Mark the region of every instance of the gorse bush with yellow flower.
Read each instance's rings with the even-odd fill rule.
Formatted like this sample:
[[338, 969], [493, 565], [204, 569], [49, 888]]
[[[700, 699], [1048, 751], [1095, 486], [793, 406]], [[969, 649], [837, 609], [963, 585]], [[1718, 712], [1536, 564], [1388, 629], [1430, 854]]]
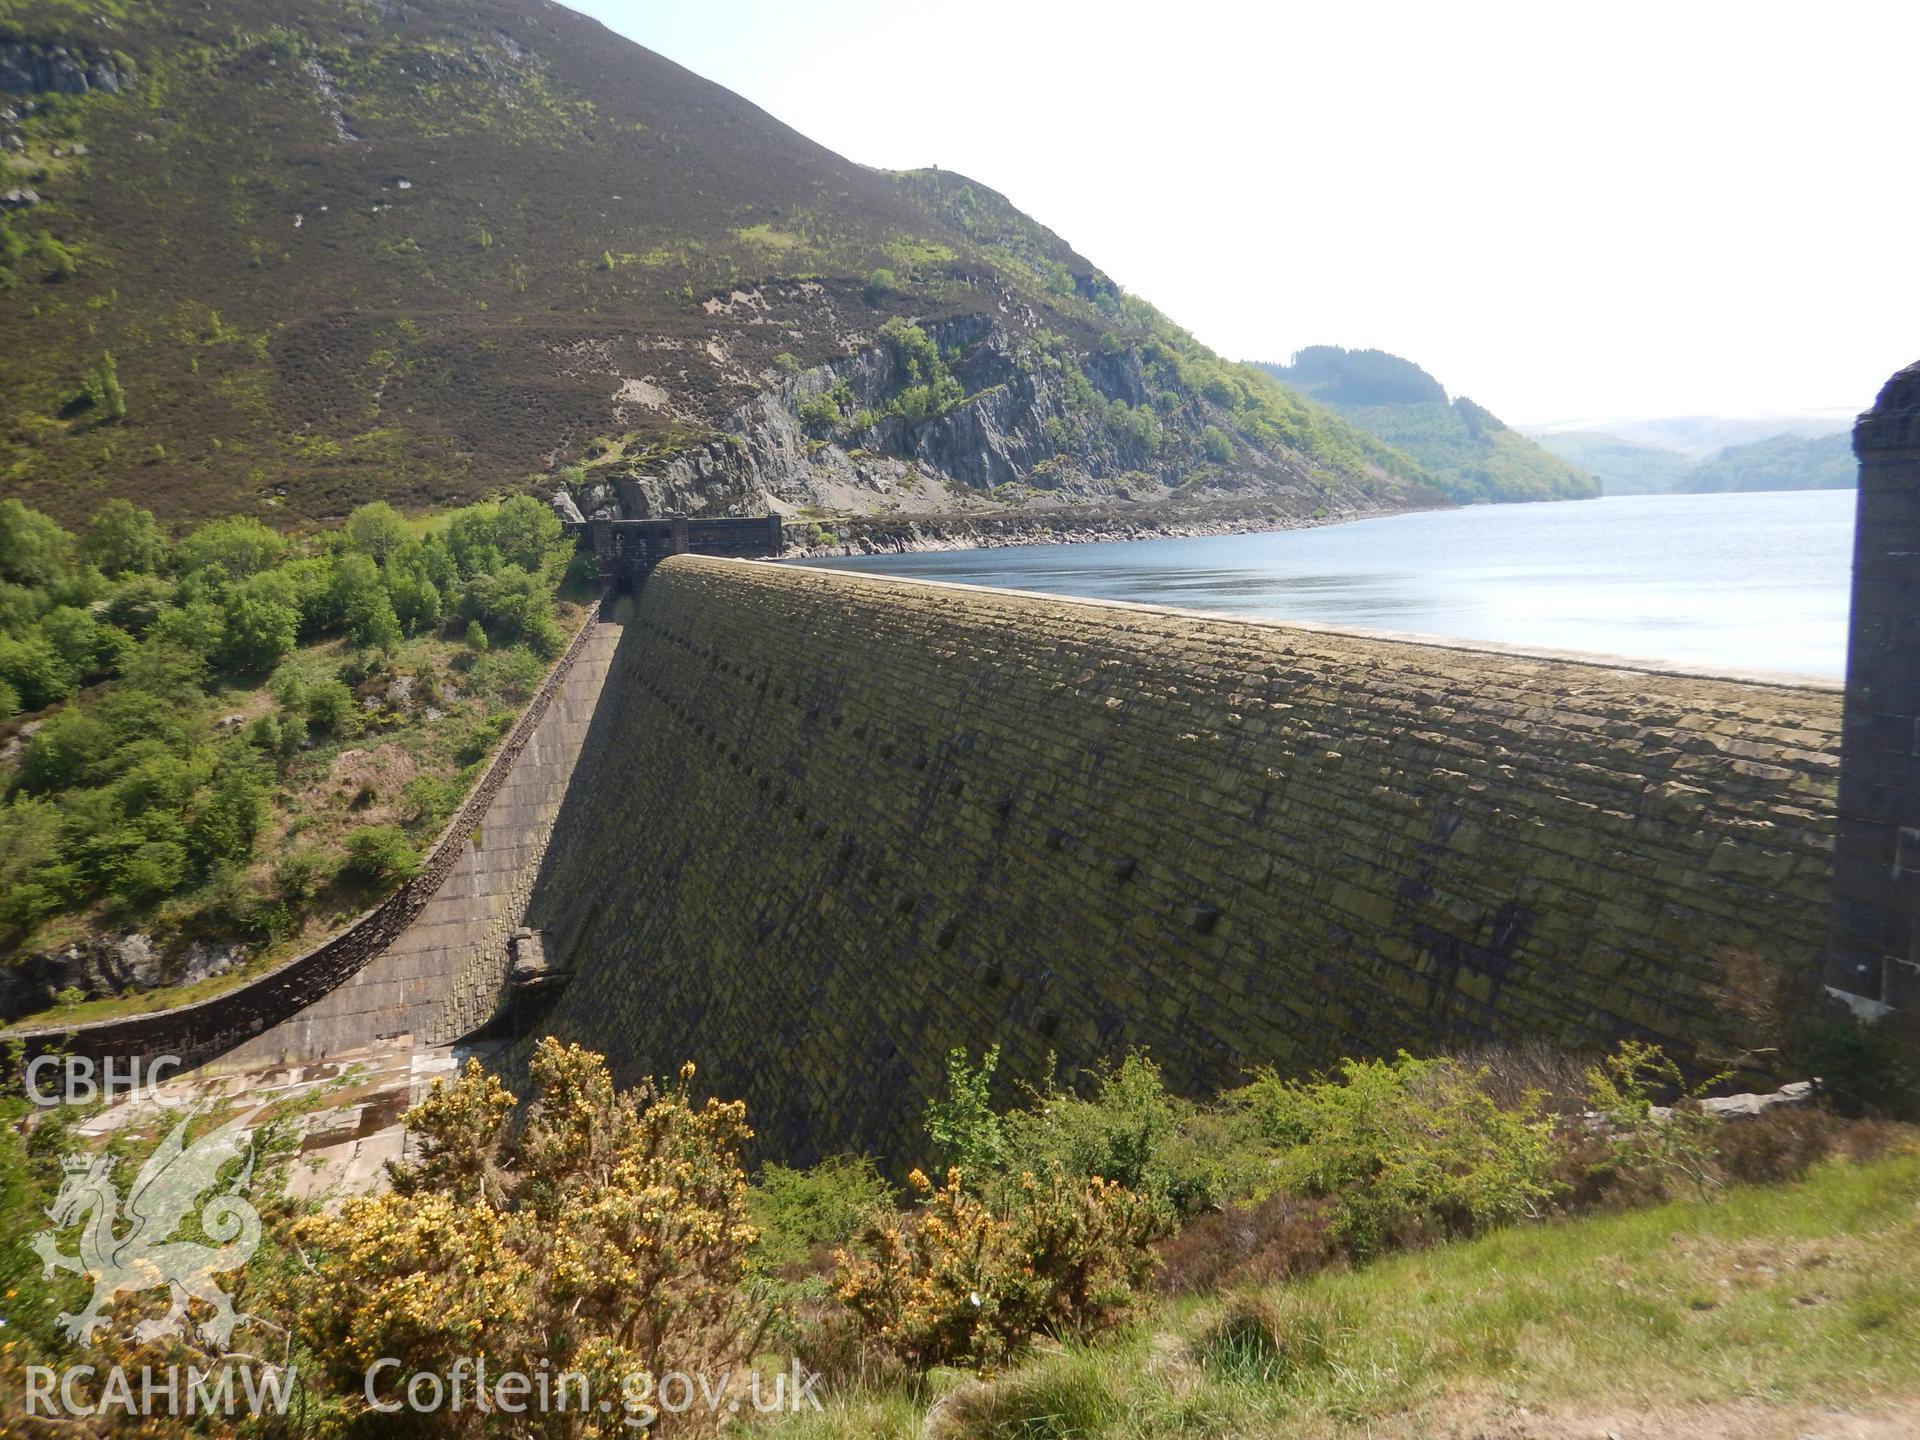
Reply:
[[[738, 1373], [757, 1349], [766, 1317], [742, 1284], [755, 1231], [747, 1219], [747, 1185], [738, 1154], [751, 1135], [742, 1104], [690, 1098], [691, 1064], [675, 1085], [617, 1091], [601, 1056], [548, 1038], [537, 1046], [530, 1065], [534, 1096], [521, 1132], [509, 1129], [516, 1101], [475, 1061], [453, 1085], [442, 1082], [407, 1117], [420, 1149], [418, 1163], [395, 1167], [391, 1192], [348, 1200], [335, 1215], [311, 1215], [296, 1226], [294, 1239], [309, 1261], [286, 1297], [288, 1311], [307, 1317], [303, 1338], [340, 1394], [361, 1397], [376, 1360], [398, 1361], [379, 1372], [376, 1394], [390, 1402], [413, 1373], [447, 1375], [459, 1361], [483, 1361], [491, 1374], [583, 1374], [594, 1397], [633, 1395], [636, 1379], [676, 1372], [717, 1376]], [[597, 1404], [573, 1411], [515, 1416], [494, 1412], [380, 1415], [382, 1434], [417, 1425], [421, 1433], [510, 1435], [697, 1434], [716, 1422], [704, 1406], [641, 1426], [621, 1403], [602, 1413]]]
[[959, 1169], [952, 1168], [938, 1188], [917, 1168], [909, 1179], [925, 1200], [915, 1212], [878, 1217], [860, 1238], [859, 1248], [839, 1253], [836, 1292], [858, 1319], [869, 1341], [915, 1367], [957, 1362], [981, 1367], [1003, 1361], [1040, 1333], [1064, 1337], [1088, 1335], [1120, 1321], [1150, 1277], [1153, 1264], [1149, 1243], [1165, 1230], [1168, 1213], [1147, 1199], [1097, 1176], [1079, 1180], [1054, 1167], [1042, 1177], [1023, 1173], [995, 1206], [969, 1191]]

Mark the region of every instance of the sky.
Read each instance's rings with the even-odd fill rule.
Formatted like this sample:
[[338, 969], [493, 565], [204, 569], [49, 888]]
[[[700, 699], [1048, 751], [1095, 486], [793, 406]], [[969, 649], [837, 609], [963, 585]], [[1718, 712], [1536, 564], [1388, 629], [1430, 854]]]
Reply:
[[1890, 372], [1920, 358], [1920, 178], [1915, 167], [1912, 64], [1920, 49], [1920, 3], [1868, 0], [1456, 3], [1385, 0], [1187, 0], [1178, 6], [1071, 0], [971, 0], [962, 6], [871, 0], [572, 0], [614, 29], [737, 92], [849, 160], [892, 169], [936, 164], [1000, 190], [1112, 276], [1232, 359], [1279, 359], [1316, 342], [1392, 350], [1516, 424], [1674, 414], [1744, 415], [1865, 408]]

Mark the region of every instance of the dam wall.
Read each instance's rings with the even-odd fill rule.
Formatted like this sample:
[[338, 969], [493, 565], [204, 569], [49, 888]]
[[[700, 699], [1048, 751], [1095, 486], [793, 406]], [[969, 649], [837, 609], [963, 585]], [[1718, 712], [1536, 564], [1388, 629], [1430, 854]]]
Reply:
[[1818, 967], [1825, 946], [1841, 710], [1838, 687], [1696, 675], [1658, 668], [684, 555], [655, 569], [619, 642], [594, 728], [529, 898], [527, 919], [575, 974], [546, 1027], [608, 1052], [623, 1081], [695, 1060], [713, 1093], [744, 1097], [770, 1154], [801, 1160], [847, 1148], [916, 1155], [925, 1097], [939, 1092], [948, 1048], [1003, 1046], [1003, 1074], [1032, 1080], [1147, 1045], [1177, 1089], [1204, 1094], [1262, 1063], [1302, 1071], [1347, 1055], [1537, 1037], [1584, 1050], [1630, 1035], [1705, 1049], [1721, 1031], [1714, 991], [1726, 955], [1750, 951], [1789, 966]]

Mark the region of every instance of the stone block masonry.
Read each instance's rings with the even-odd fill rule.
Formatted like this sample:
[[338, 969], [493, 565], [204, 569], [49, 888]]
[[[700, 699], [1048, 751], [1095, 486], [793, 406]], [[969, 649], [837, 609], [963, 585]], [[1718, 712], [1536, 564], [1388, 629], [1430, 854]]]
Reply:
[[663, 561], [642, 592], [607, 681], [608, 730], [581, 763], [527, 909], [576, 978], [551, 1015], [552, 1029], [606, 1051], [626, 1081], [695, 1059], [714, 1093], [745, 1098], [770, 1154], [801, 1160], [848, 1148], [911, 1156], [948, 1047], [1002, 1045], [1008, 1074], [1033, 1079], [1146, 1045], [1181, 1090], [1203, 1094], [1264, 1063], [1297, 1072], [1352, 1054], [1536, 1037], [1587, 1049], [1633, 1034], [1685, 1047], [1714, 1039], [1719, 957], [1737, 949], [1812, 968], [1825, 948], [1841, 703], [1837, 687], [1752, 680], [684, 555]]
[[1863, 1000], [1868, 1014], [1891, 1008], [1906, 1033], [1920, 1040], [1920, 364], [1892, 376], [1853, 434], [1861, 466], [1855, 548], [1839, 828], [1834, 879], [1833, 942], [1828, 979], [1833, 988]]

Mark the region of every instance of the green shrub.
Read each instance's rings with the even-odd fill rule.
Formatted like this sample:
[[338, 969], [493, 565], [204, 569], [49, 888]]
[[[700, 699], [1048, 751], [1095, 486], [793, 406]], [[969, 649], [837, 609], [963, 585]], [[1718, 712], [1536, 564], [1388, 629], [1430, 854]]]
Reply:
[[1232, 440], [1225, 432], [1213, 425], [1208, 425], [1203, 432], [1202, 443], [1208, 459], [1218, 464], [1226, 464], [1232, 461], [1235, 453]]
[[276, 569], [250, 575], [226, 589], [222, 634], [216, 657], [222, 669], [242, 673], [256, 673], [271, 669], [292, 653], [297, 644], [300, 621], [299, 597], [294, 582]]
[[778, 1273], [807, 1265], [824, 1247], [843, 1247], [851, 1243], [875, 1214], [891, 1207], [895, 1193], [869, 1158], [839, 1155], [802, 1170], [770, 1163], [762, 1168], [748, 1196], [750, 1218], [759, 1233], [751, 1258], [756, 1271]]
[[[1679, 1066], [1657, 1046], [1630, 1039], [1588, 1072], [1590, 1107], [1601, 1119], [1610, 1153], [1603, 1166], [1646, 1178], [1663, 1188], [1683, 1182], [1699, 1195], [1720, 1183], [1714, 1162], [1715, 1120], [1702, 1111], [1697, 1098], [1724, 1078], [1723, 1074], [1689, 1088]], [[1669, 1107], [1656, 1104], [1663, 1097], [1674, 1101]]]
[[49, 517], [31, 509], [15, 499], [0, 500], [0, 579], [21, 585], [45, 589], [55, 586], [68, 577], [73, 561], [75, 546], [73, 537]]
[[500, 503], [494, 514], [495, 543], [505, 563], [530, 573], [541, 573], [547, 566], [562, 543], [563, 526], [548, 503], [531, 495], [517, 494]]
[[157, 899], [180, 888], [189, 874], [189, 857], [184, 845], [174, 840], [150, 840], [139, 844], [119, 860], [110, 882], [112, 890], [123, 898], [137, 901]]
[[863, 296], [870, 305], [879, 305], [898, 289], [898, 282], [893, 272], [885, 267], [879, 267], [871, 271], [863, 290]]
[[538, 690], [547, 669], [540, 657], [524, 647], [495, 651], [480, 657], [469, 672], [468, 682], [475, 693], [519, 703], [529, 698]]
[[1174, 1212], [1189, 1212], [1220, 1203], [1226, 1192], [1225, 1153], [1211, 1141], [1198, 1107], [1167, 1092], [1158, 1066], [1140, 1052], [1094, 1070], [1092, 1094], [1082, 1097], [1051, 1084], [1033, 1094], [1029, 1104], [1000, 1118], [1002, 1157], [999, 1168], [1012, 1175], [1058, 1168], [1071, 1177], [1100, 1177], [1117, 1182]]
[[410, 879], [418, 870], [419, 858], [398, 825], [364, 826], [351, 834], [346, 843], [347, 857], [344, 869], [359, 879], [374, 883], [386, 883]]
[[1499, 1107], [1482, 1086], [1483, 1073], [1447, 1060], [1419, 1060], [1403, 1052], [1391, 1061], [1344, 1061], [1338, 1077], [1285, 1082], [1268, 1069], [1232, 1097], [1273, 1151], [1271, 1187], [1331, 1201], [1334, 1234], [1360, 1256], [1428, 1234], [1464, 1234], [1538, 1212], [1557, 1190], [1554, 1172], [1559, 1153], [1552, 1120], [1534, 1094], [1512, 1109]]
[[408, 782], [403, 793], [406, 804], [405, 816], [409, 825], [422, 832], [437, 831], [458, 809], [465, 796], [466, 789], [456, 778], [431, 775], [421, 775]]
[[341, 738], [351, 733], [357, 716], [357, 710], [351, 689], [340, 680], [329, 680], [310, 687], [301, 697], [307, 722], [315, 732]]
[[276, 892], [290, 901], [299, 902], [308, 901], [325, 889], [333, 880], [339, 868], [339, 860], [325, 850], [308, 846], [289, 850], [275, 863], [273, 881]]
[[1002, 1167], [1007, 1151], [1001, 1120], [991, 1101], [992, 1079], [999, 1063], [1000, 1049], [995, 1045], [984, 1052], [979, 1070], [975, 1070], [964, 1047], [951, 1050], [946, 1059], [947, 1097], [929, 1099], [925, 1114], [925, 1127], [943, 1163], [978, 1183]]
[[359, 506], [350, 514], [342, 532], [343, 543], [350, 550], [369, 557], [377, 562], [383, 562], [411, 540], [411, 533], [399, 512], [383, 500]]
[[156, 623], [171, 599], [172, 587], [165, 581], [153, 575], [131, 574], [116, 587], [106, 603], [103, 613], [107, 622], [136, 639], [145, 637]]

